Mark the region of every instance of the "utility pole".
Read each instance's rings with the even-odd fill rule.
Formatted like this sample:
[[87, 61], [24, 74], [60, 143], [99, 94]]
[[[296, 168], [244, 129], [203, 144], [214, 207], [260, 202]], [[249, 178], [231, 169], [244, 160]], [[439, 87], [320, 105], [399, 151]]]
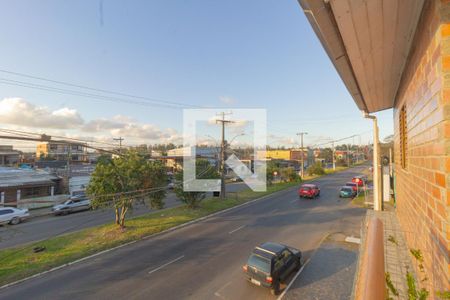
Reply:
[[350, 169], [350, 146], [351, 145], [347, 144], [347, 165]]
[[335, 153], [335, 148], [334, 141], [332, 141], [332, 158], [333, 170], [336, 170]]
[[227, 120], [225, 120], [225, 115], [230, 115], [231, 113], [232, 112], [228, 113], [223, 112], [219, 114], [222, 118], [216, 120], [216, 124], [220, 122], [222, 127], [221, 142], [221, 154], [220, 162], [221, 182], [221, 186], [220, 195], [221, 201], [225, 199], [225, 154], [226, 149], [225, 134], [225, 128], [226, 124], [233, 123], [233, 121]]
[[296, 135], [301, 137], [301, 177], [303, 180], [304, 176], [304, 157], [303, 140], [303, 136], [307, 134], [307, 132], [300, 132]]
[[114, 141], [119, 141], [119, 152], [121, 155], [122, 151], [122, 141], [125, 139], [121, 137], [118, 138], [113, 138]]

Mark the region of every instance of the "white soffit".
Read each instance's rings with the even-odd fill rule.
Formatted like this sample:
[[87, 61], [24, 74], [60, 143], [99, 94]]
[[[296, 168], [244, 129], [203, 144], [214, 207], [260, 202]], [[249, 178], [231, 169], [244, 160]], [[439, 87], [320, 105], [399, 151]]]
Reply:
[[395, 98], [423, 6], [425, 0], [331, 0], [327, 1], [317, 0], [299, 0], [310, 22], [359, 108], [371, 112], [375, 112], [393, 107]]

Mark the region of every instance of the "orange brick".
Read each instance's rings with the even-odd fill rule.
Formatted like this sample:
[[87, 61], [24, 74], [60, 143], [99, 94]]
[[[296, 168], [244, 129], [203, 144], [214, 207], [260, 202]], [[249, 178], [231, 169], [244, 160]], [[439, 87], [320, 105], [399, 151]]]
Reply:
[[440, 190], [439, 188], [433, 186], [432, 189], [432, 193], [433, 197], [437, 198], [435, 199], [440, 199], [441, 195]]
[[446, 56], [442, 58], [442, 69], [445, 71], [450, 71], [450, 56]]
[[443, 92], [443, 102], [444, 106], [446, 104], [450, 104], [450, 91], [449, 89], [445, 89]]
[[440, 186], [445, 188], [446, 186], [446, 182], [445, 175], [441, 173], [437, 173], [436, 171], [435, 176], [435, 183]]
[[443, 24], [441, 27], [441, 36], [444, 37], [450, 36], [450, 24]]
[[445, 219], [446, 218], [446, 214], [444, 204], [443, 206], [440, 202], [436, 202], [436, 206], [438, 214]]
[[450, 138], [450, 123], [448, 123], [444, 125], [444, 137], [446, 138]]

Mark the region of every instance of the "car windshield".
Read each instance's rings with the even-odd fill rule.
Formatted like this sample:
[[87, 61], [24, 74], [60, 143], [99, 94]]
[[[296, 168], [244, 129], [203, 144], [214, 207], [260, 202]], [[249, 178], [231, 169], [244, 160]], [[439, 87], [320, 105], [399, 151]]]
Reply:
[[63, 203], [67, 205], [72, 203], [72, 200], [68, 200], [65, 202]]
[[252, 254], [249, 258], [247, 264], [250, 266], [257, 268], [257, 269], [266, 273], [270, 273], [270, 261], [266, 259], [261, 257], [254, 254]]
[[341, 191], [350, 192], [353, 190], [350, 188], [342, 188]]
[[308, 187], [302, 187], [302, 190], [307, 191], [308, 191], [312, 188]]

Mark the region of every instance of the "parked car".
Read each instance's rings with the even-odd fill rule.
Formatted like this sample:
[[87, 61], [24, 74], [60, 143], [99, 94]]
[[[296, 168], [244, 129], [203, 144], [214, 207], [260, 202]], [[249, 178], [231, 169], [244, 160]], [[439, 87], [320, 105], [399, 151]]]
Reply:
[[88, 210], [91, 208], [91, 203], [89, 199], [84, 196], [74, 196], [62, 204], [57, 205], [53, 206], [52, 211], [55, 215], [65, 215], [70, 213], [79, 211]]
[[299, 270], [302, 265], [302, 254], [300, 250], [276, 243], [267, 242], [255, 248], [252, 252], [243, 268], [247, 280], [256, 285], [265, 287], [271, 289], [271, 293], [275, 295], [279, 293], [280, 289], [280, 283], [286, 280], [291, 273]]
[[320, 190], [318, 186], [314, 184], [303, 184], [298, 191], [298, 194], [300, 198], [314, 198], [320, 196]]
[[351, 198], [355, 196], [356, 194], [352, 187], [348, 186], [342, 186], [339, 192], [339, 197], [344, 198]]
[[30, 216], [28, 209], [21, 209], [10, 207], [3, 207], [1, 208], [0, 209], [0, 224], [10, 224], [14, 225], [18, 224], [22, 221]]
[[355, 193], [358, 193], [358, 184], [353, 182], [348, 182], [344, 185], [347, 186], [348, 186], [352, 188]]
[[352, 178], [352, 182], [356, 183], [359, 187], [365, 186], [364, 185], [366, 182], [366, 178], [362, 176], [356, 176]]

